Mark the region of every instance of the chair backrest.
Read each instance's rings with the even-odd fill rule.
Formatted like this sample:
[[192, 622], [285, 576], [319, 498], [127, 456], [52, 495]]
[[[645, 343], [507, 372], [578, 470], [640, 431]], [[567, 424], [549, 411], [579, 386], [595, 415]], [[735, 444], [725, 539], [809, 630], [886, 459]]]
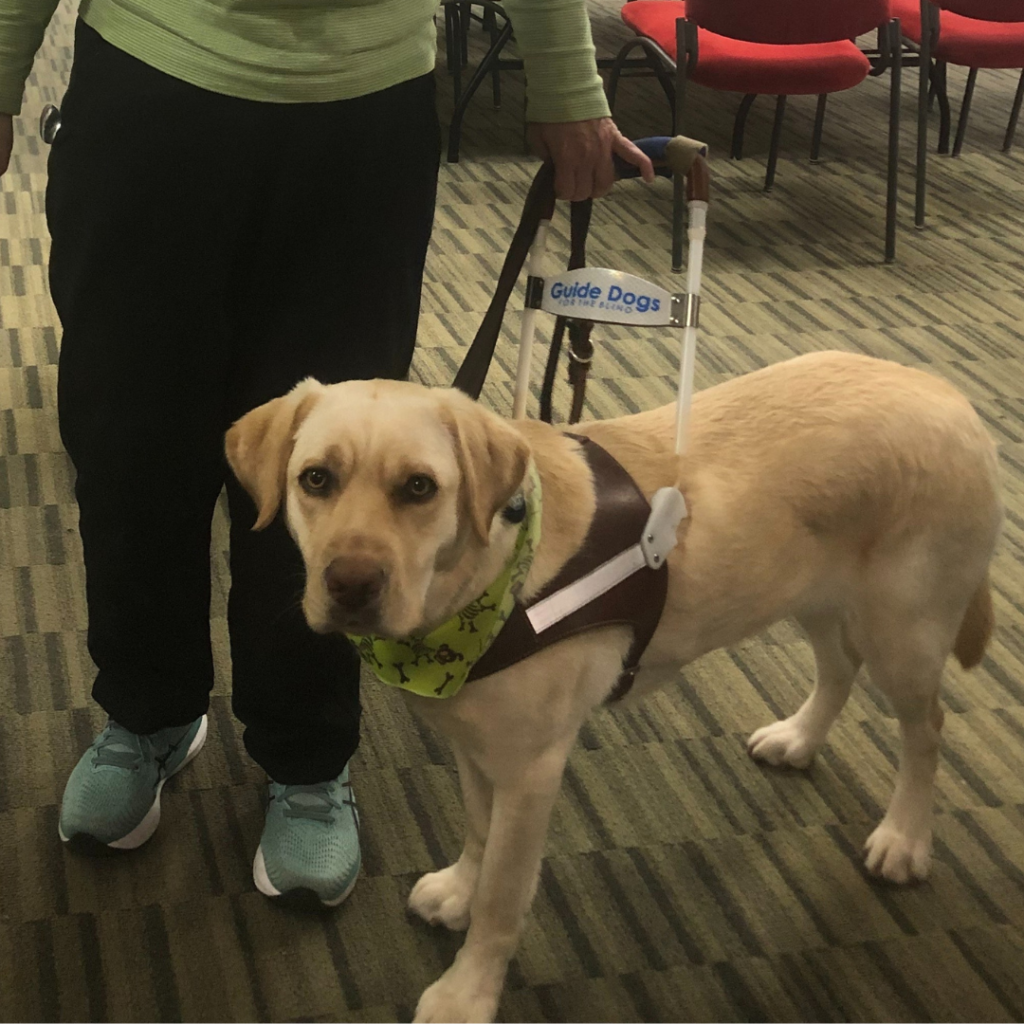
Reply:
[[1024, 0], [938, 0], [937, 4], [940, 8], [974, 19], [997, 22], [1024, 22]]
[[[687, 18], [706, 30], [738, 40], [774, 44], [801, 44], [833, 42], [852, 38], [874, 30], [889, 21], [889, 0], [686, 0]], [[978, 0], [989, 4], [1010, 3], [1016, 0]]]

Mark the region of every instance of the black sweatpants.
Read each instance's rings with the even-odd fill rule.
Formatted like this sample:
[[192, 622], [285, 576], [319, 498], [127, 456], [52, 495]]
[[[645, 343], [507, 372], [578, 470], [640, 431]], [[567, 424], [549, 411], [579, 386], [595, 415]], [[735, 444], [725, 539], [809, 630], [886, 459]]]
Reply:
[[345, 639], [310, 632], [300, 610], [303, 564], [280, 518], [263, 533], [251, 533], [256, 509], [225, 467], [222, 437], [233, 420], [311, 375], [321, 380], [406, 376], [413, 353], [423, 266], [433, 218], [440, 140], [430, 75], [361, 98], [323, 104], [271, 104], [224, 97], [174, 79], [121, 52], [79, 21], [74, 63], [50, 160], [47, 213], [52, 239], [50, 282], [63, 330], [58, 389], [61, 436], [74, 464], [87, 578], [89, 649], [98, 669], [93, 696], [116, 721], [139, 734], [189, 722], [206, 711], [213, 677], [210, 631], [210, 534], [215, 501], [226, 481], [231, 517], [229, 622], [235, 712], [246, 727], [245, 746], [273, 779], [288, 784], [322, 782], [338, 774], [359, 743], [358, 661]]

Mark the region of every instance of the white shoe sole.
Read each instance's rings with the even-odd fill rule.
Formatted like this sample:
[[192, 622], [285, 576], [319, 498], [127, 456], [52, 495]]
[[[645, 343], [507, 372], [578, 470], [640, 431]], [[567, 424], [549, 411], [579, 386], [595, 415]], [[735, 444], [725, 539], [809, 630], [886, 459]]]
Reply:
[[[184, 768], [200, 752], [206, 741], [208, 729], [208, 717], [204, 715], [196, 734], [191, 743], [185, 757], [175, 769], [164, 776], [157, 783], [154, 801], [144, 817], [136, 827], [126, 835], [105, 845], [112, 849], [123, 850], [133, 850], [144, 844], [154, 833], [159, 824], [161, 816], [161, 793], [166, 781]], [[70, 841], [58, 824], [58, 830], [61, 840], [66, 843]]]
[[[279, 897], [283, 895], [271, 882], [267, 873], [261, 844], [255, 854], [253, 865], [253, 878], [257, 889], [266, 896], [273, 898]], [[331, 907], [339, 905], [350, 895], [356, 884], [360, 873], [358, 869], [352, 880], [340, 896], [330, 900], [323, 899], [317, 893], [317, 897], [324, 906]]]

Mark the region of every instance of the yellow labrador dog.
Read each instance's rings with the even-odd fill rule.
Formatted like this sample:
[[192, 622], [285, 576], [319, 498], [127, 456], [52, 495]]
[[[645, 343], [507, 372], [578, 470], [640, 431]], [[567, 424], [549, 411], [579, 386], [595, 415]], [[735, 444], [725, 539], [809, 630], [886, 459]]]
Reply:
[[[851, 354], [819, 353], [787, 361], [703, 391], [694, 400], [688, 451], [681, 461], [673, 455], [674, 407], [576, 427], [616, 456], [647, 496], [680, 480], [690, 511], [669, 561], [668, 598], [659, 627], [643, 658], [632, 694], [643, 695], [708, 651], [739, 641], [788, 616], [805, 628], [817, 660], [817, 680], [809, 699], [790, 717], [757, 730], [748, 741], [752, 756], [773, 765], [807, 766], [823, 743], [863, 663], [898, 715], [903, 747], [892, 803], [866, 844], [866, 869], [895, 883], [924, 878], [929, 868], [933, 787], [943, 715], [938, 699], [943, 666], [951, 652], [967, 667], [980, 661], [993, 625], [987, 574], [1002, 516], [995, 447], [971, 405], [951, 386], [923, 372]], [[530, 459], [539, 472], [543, 495], [542, 538], [525, 584], [524, 599], [539, 591], [581, 546], [595, 506], [592, 476], [576, 442], [545, 423], [506, 421], [458, 392], [382, 380], [327, 386], [308, 381], [243, 417], [226, 436], [229, 462], [258, 505], [257, 529], [271, 522], [282, 504], [308, 570], [303, 609], [312, 628], [403, 637], [431, 630], [481, 594], [507, 565], [518, 528], [497, 513], [527, 484]], [[429, 922], [469, 931], [453, 965], [419, 999], [417, 1021], [492, 1020], [538, 879], [548, 821], [570, 750], [587, 714], [610, 694], [631, 639], [625, 627], [610, 627], [562, 641], [509, 669], [468, 684], [449, 700], [407, 695], [414, 710], [449, 738], [455, 751], [466, 810], [466, 839], [457, 863], [418, 880], [409, 907]]]

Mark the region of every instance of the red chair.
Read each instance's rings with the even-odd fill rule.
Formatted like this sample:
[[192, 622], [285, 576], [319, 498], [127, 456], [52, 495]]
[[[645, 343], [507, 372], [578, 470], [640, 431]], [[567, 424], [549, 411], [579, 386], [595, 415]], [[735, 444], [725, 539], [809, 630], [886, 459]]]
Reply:
[[[732, 157], [741, 158], [745, 117], [758, 93], [777, 96], [764, 190], [770, 190], [775, 178], [779, 140], [788, 95], [818, 95], [818, 103], [812, 142], [812, 161], [818, 157], [828, 94], [853, 87], [869, 76], [891, 71], [885, 260], [890, 263], [895, 257], [901, 46], [898, 23], [889, 19], [889, 0], [634, 0], [623, 7], [620, 16], [638, 35], [619, 51], [609, 81], [609, 100], [614, 104], [619, 74], [628, 55], [638, 47], [645, 51], [649, 65], [673, 100], [674, 130], [680, 133], [686, 84], [689, 80], [708, 87], [743, 94], [733, 129]], [[678, 270], [682, 257], [682, 195], [677, 186], [673, 222], [673, 267]], [[879, 33], [879, 57], [874, 66], [852, 40], [876, 28]]]
[[[939, 153], [948, 153], [951, 119], [946, 84], [946, 68], [949, 63], [969, 68], [952, 154], [958, 157], [963, 144], [978, 68], [997, 69], [1024, 67], [1024, 0], [891, 0], [894, 15], [900, 19], [902, 35], [919, 50], [918, 140], [915, 221], [920, 228], [924, 224], [927, 150], [927, 117], [931, 94], [938, 98], [940, 110]], [[1002, 148], [1007, 152], [1012, 144], [1024, 94], [1024, 75], [1022, 71]]]

